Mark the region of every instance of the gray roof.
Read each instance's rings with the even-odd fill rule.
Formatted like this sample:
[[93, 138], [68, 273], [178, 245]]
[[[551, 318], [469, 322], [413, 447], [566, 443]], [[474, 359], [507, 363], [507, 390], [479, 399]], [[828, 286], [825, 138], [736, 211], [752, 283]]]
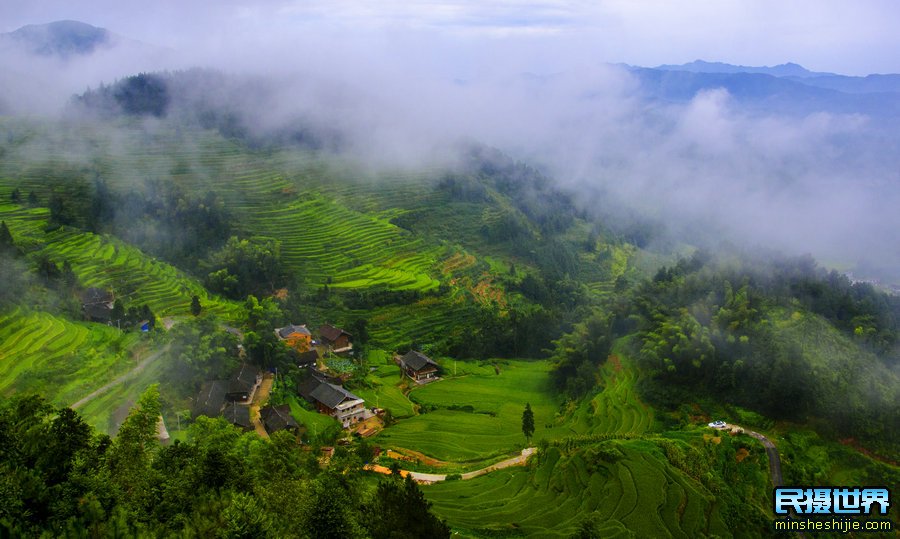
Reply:
[[302, 334], [311, 335], [311, 332], [303, 325], [295, 325], [291, 324], [282, 328], [279, 328], [276, 330], [280, 338], [284, 339], [285, 338], [294, 333], [298, 333]]
[[195, 402], [194, 411], [195, 416], [204, 415], [210, 417], [214, 417], [218, 416], [225, 401], [225, 396], [228, 385], [227, 381], [211, 381], [203, 384]]
[[242, 363], [240, 369], [231, 380], [228, 389], [228, 393], [241, 393], [245, 392], [249, 393], [255, 384], [258, 373], [258, 369], [245, 363]]
[[289, 405], [285, 404], [278, 406], [266, 406], [260, 410], [260, 416], [265, 426], [267, 432], [271, 433], [280, 430], [291, 428], [299, 428], [298, 424], [291, 414]]
[[418, 371], [429, 365], [437, 369], [438, 365], [432, 360], [419, 352], [410, 350], [401, 359], [406, 366], [416, 371]]
[[93, 287], [86, 289], [82, 295], [82, 303], [85, 305], [89, 305], [101, 303], [108, 303], [114, 301], [114, 297], [112, 292], [100, 288]]
[[228, 403], [222, 413], [222, 416], [231, 423], [238, 426], [248, 429], [254, 428], [250, 419], [250, 412], [249, 407], [240, 405], [235, 403]]
[[311, 397], [331, 409], [335, 408], [346, 400], [361, 400], [359, 397], [351, 393], [342, 387], [326, 382], [321, 382], [311, 393]]

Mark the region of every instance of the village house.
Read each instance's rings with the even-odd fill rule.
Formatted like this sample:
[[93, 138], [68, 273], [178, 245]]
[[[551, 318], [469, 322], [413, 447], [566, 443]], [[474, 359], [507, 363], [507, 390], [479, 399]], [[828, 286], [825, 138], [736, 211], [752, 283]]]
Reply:
[[284, 327], [275, 329], [275, 333], [278, 338], [283, 341], [289, 346], [298, 352], [302, 353], [310, 350], [312, 343], [312, 335], [308, 328], [304, 325], [297, 325], [291, 324]]
[[250, 431], [254, 430], [254, 427], [250, 417], [250, 411], [249, 407], [235, 402], [229, 402], [226, 405], [221, 415], [230, 423], [246, 431]]
[[334, 353], [339, 354], [345, 353], [352, 350], [352, 344], [350, 341], [352, 335], [342, 329], [328, 324], [326, 324], [320, 327], [319, 332], [321, 343]]
[[405, 374], [412, 379], [420, 383], [433, 380], [438, 378], [439, 367], [436, 362], [419, 352], [411, 350], [402, 356], [395, 356], [394, 360]]
[[317, 350], [313, 349], [306, 352], [300, 353], [298, 357], [297, 362], [298, 367], [302, 369], [306, 368], [315, 369], [318, 367], [318, 363], [319, 355]]
[[310, 370], [308, 378], [301, 383], [299, 388], [301, 396], [316, 406], [319, 413], [331, 416], [340, 422], [343, 428], [348, 428], [366, 418], [369, 413], [366, 409], [364, 400], [348, 391], [341, 386], [329, 382], [322, 376]]
[[100, 288], [91, 287], [84, 291], [81, 297], [83, 313], [88, 320], [96, 322], [109, 323], [111, 318], [115, 300], [114, 293]]
[[229, 382], [227, 391], [225, 395], [227, 401], [249, 402], [252, 398], [262, 379], [262, 377], [258, 369], [245, 363], [242, 363], [240, 369]]
[[220, 414], [225, 403], [225, 397], [228, 387], [228, 381], [220, 380], [205, 382], [202, 386], [194, 402], [193, 411], [194, 418], [203, 415], [210, 417], [216, 417]]
[[290, 406], [287, 404], [277, 406], [267, 406], [260, 409], [260, 418], [265, 428], [266, 432], [270, 434], [282, 430], [288, 430], [295, 433], [299, 429], [299, 425], [290, 413]]

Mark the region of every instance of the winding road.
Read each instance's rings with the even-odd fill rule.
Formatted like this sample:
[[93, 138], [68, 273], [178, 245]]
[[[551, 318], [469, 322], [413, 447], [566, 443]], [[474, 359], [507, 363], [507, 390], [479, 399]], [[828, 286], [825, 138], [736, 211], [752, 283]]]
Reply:
[[750, 436], [760, 441], [764, 446], [767, 454], [771, 479], [774, 487], [779, 487], [783, 485], [780, 457], [777, 449], [773, 443], [768, 438], [763, 435], [753, 431], [744, 431]]
[[123, 383], [129, 379], [134, 377], [145, 369], [147, 366], [158, 358], [169, 349], [168, 343], [165, 347], [149, 355], [128, 371], [79, 400], [70, 406], [73, 410], [86, 404], [95, 398], [105, 393], [114, 387]]
[[[520, 455], [471, 472], [460, 474], [460, 479], [465, 480], [471, 479], [491, 472], [497, 470], [513, 466], [524, 465], [529, 457], [536, 452], [536, 448], [532, 447], [522, 450]], [[444, 474], [435, 474], [402, 470], [400, 474], [404, 476], [408, 475], [418, 482], [427, 483], [433, 483], [445, 481], [448, 475]], [[366, 469], [383, 473], [390, 473], [390, 469], [380, 466], [366, 465]]]

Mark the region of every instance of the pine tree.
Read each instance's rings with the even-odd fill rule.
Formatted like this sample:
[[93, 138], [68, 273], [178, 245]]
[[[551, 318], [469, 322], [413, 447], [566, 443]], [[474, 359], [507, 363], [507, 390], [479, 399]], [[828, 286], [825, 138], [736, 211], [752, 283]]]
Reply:
[[4, 221], [0, 221], [0, 253], [11, 253], [15, 251], [15, 244], [13, 238], [9, 229]]
[[533, 412], [530, 406], [530, 403], [526, 403], [525, 409], [524, 409], [522, 417], [522, 431], [525, 436], [529, 443], [535, 429], [534, 422], [534, 417]]

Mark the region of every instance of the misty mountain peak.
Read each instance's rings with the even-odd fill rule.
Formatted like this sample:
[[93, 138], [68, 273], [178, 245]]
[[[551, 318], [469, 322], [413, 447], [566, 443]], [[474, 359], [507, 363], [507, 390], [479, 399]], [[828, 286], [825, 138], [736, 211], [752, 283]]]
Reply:
[[709, 62], [699, 59], [692, 62], [679, 65], [663, 64], [655, 69], [670, 71], [684, 71], [698, 73], [714, 73], [725, 74], [748, 73], [765, 74], [778, 77], [809, 77], [831, 75], [830, 73], [813, 72], [796, 63], [790, 62], [773, 66], [747, 66], [730, 64], [722, 62]]
[[64, 20], [41, 24], [26, 25], [12, 32], [0, 35], [3, 41], [10, 42], [17, 45], [34, 54], [45, 56], [56, 56], [67, 57], [73, 55], [81, 55], [90, 54], [99, 47], [110, 43], [112, 35], [109, 31], [83, 22], [71, 20]]

